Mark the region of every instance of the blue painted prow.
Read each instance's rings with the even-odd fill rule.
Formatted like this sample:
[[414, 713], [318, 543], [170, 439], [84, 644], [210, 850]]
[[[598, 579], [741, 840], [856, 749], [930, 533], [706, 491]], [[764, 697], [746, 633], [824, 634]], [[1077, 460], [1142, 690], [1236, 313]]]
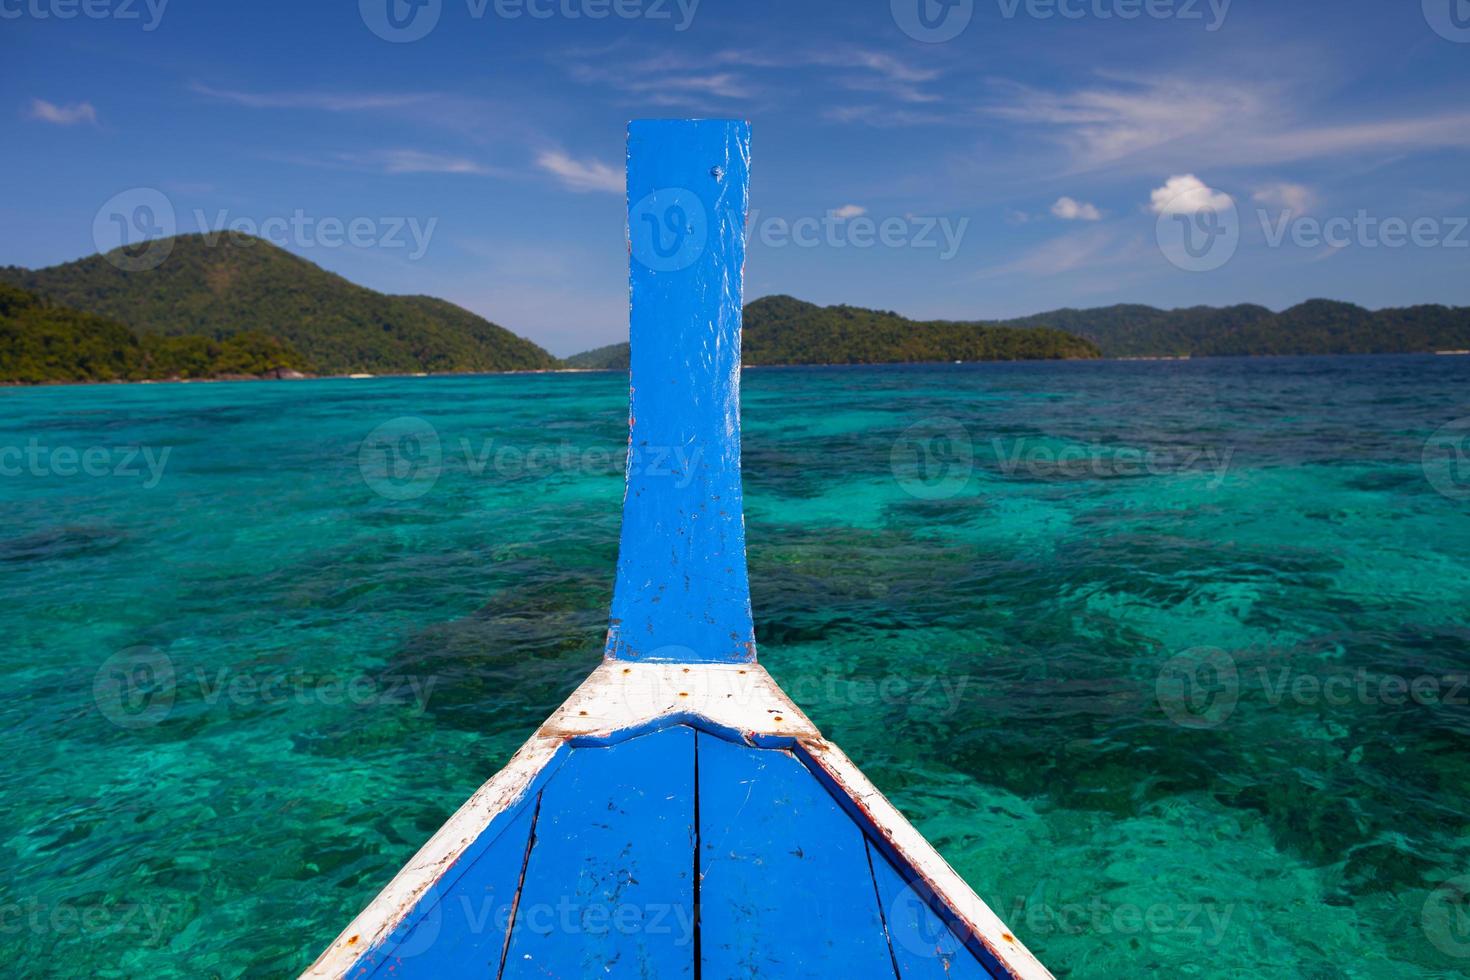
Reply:
[[609, 659], [648, 662], [752, 662], [756, 658], [746, 562], [740, 464], [740, 357], [745, 224], [748, 203], [750, 128], [746, 122], [649, 120], [630, 123], [628, 135], [628, 185], [631, 313], [631, 439], [618, 566], [606, 651]]

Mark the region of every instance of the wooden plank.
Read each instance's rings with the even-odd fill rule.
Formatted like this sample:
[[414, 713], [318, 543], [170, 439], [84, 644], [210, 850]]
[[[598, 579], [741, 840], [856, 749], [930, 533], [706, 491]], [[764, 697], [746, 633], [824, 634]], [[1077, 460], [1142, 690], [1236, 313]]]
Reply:
[[525, 802], [501, 833], [484, 835], [491, 840], [477, 841], [461, 860], [462, 874], [453, 868], [439, 881], [382, 946], [366, 955], [347, 976], [360, 977], [425, 978], [429, 980], [461, 976], [496, 977], [504, 952], [512, 911], [536, 819], [536, 799]]
[[694, 730], [680, 726], [605, 747], [575, 749], [554, 780], [543, 790], [537, 828], [518, 904], [503, 974], [504, 978], [677, 978], [694, 977]]
[[992, 980], [993, 975], [982, 965], [931, 907], [932, 895], [923, 885], [912, 887], [889, 861], [872, 843], [868, 842], [869, 856], [893, 958], [903, 980]]
[[768, 977], [854, 980], [895, 976], [869, 866], [865, 837], [809, 771], [787, 751], [749, 748], [701, 733], [698, 738], [701, 936], [703, 976], [725, 978]]
[[748, 201], [750, 130], [747, 122], [647, 120], [631, 122], [628, 132], [628, 188], [630, 253], [631, 431], [622, 532], [607, 648], [609, 658], [659, 662], [751, 662], [756, 657], [746, 564], [740, 467], [740, 357], [745, 224]]

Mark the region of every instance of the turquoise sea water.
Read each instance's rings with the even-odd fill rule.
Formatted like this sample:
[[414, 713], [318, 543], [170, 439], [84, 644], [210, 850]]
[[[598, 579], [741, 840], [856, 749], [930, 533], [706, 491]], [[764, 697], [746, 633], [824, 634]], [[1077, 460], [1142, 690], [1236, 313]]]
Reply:
[[[762, 661], [1060, 977], [1460, 977], [1470, 972], [1470, 683], [1470, 421], [1470, 358], [1347, 358], [751, 371], [746, 374], [746, 479], [751, 571]], [[0, 390], [0, 753], [0, 952], [22, 976], [274, 976], [299, 972], [598, 661], [612, 582], [626, 441], [626, 376], [593, 375]]]

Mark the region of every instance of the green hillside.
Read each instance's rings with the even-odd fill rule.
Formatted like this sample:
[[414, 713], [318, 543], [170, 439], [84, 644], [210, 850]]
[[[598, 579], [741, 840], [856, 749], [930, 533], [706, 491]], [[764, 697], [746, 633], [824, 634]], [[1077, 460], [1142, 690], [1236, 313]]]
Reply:
[[535, 344], [446, 301], [420, 296], [391, 296], [360, 287], [261, 239], [234, 235], [175, 237], [166, 260], [155, 269], [127, 273], [100, 255], [44, 269], [0, 268], [0, 280], [73, 308], [122, 322], [142, 335], [195, 336], [219, 340], [250, 331], [278, 337], [295, 347], [322, 373], [391, 373], [535, 370], [555, 367], [559, 362]]
[[311, 364], [289, 345], [260, 332], [246, 331], [221, 340], [196, 336], [137, 335], [125, 325], [109, 319], [61, 306], [34, 294], [0, 283], [0, 382], [22, 383], [106, 381], [237, 376], [260, 376], [283, 371], [309, 372]]
[[[1470, 309], [1430, 305], [1374, 311], [1346, 303], [1315, 299], [1278, 313], [1256, 304], [1164, 310], [1137, 304], [1091, 309], [1062, 309], [998, 323], [917, 323], [892, 314], [840, 306], [823, 308], [782, 296], [761, 299], [746, 307], [745, 360], [746, 364], [880, 363], [898, 360], [977, 360], [1056, 356], [1060, 337], [1071, 335], [1093, 343], [1105, 357], [1143, 357], [1414, 353], [1470, 349]], [[587, 352], [568, 360], [578, 366], [627, 370], [628, 348], [623, 344]], [[1016, 334], [1050, 328], [1048, 334]]]
[[[944, 321], [912, 321], [896, 313], [845, 306], [822, 307], [786, 296], [771, 296], [752, 302], [744, 308], [743, 363], [747, 365], [871, 364], [949, 361], [1083, 359], [1099, 357], [1099, 350], [1090, 342], [1061, 331], [1044, 327], [1024, 328]], [[623, 343], [569, 357], [568, 366], [626, 370], [629, 362], [629, 344]]]
[[564, 360], [564, 366], [571, 368], [589, 370], [630, 370], [630, 346], [627, 342], [599, 348], [574, 355]]
[[1470, 348], [1470, 308], [1427, 306], [1371, 311], [1352, 304], [1323, 300], [1312, 300], [1278, 313], [1253, 305], [1162, 310], [1146, 306], [1124, 305], [1089, 310], [1063, 309], [1007, 322], [1013, 326], [1049, 325], [1094, 340], [1108, 357], [1155, 356], [1219, 356], [1404, 353]]

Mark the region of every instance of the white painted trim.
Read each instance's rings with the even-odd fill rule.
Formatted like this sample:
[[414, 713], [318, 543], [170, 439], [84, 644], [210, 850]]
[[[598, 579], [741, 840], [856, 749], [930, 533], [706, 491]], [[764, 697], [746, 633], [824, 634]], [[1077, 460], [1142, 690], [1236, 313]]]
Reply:
[[644, 664], [607, 661], [601, 664], [498, 773], [466, 802], [302, 976], [314, 980], [344, 977], [365, 951], [380, 945], [445, 871], [473, 844], [496, 816], [518, 803], [556, 753], [574, 738], [613, 738], [628, 731], [655, 727], [662, 721], [688, 715], [707, 725], [746, 737], [763, 736], [793, 739], [854, 802], [881, 835], [994, 954], [1021, 980], [1051, 980], [1052, 976], [920, 834], [837, 747], [827, 741], [763, 668], [755, 664]]

